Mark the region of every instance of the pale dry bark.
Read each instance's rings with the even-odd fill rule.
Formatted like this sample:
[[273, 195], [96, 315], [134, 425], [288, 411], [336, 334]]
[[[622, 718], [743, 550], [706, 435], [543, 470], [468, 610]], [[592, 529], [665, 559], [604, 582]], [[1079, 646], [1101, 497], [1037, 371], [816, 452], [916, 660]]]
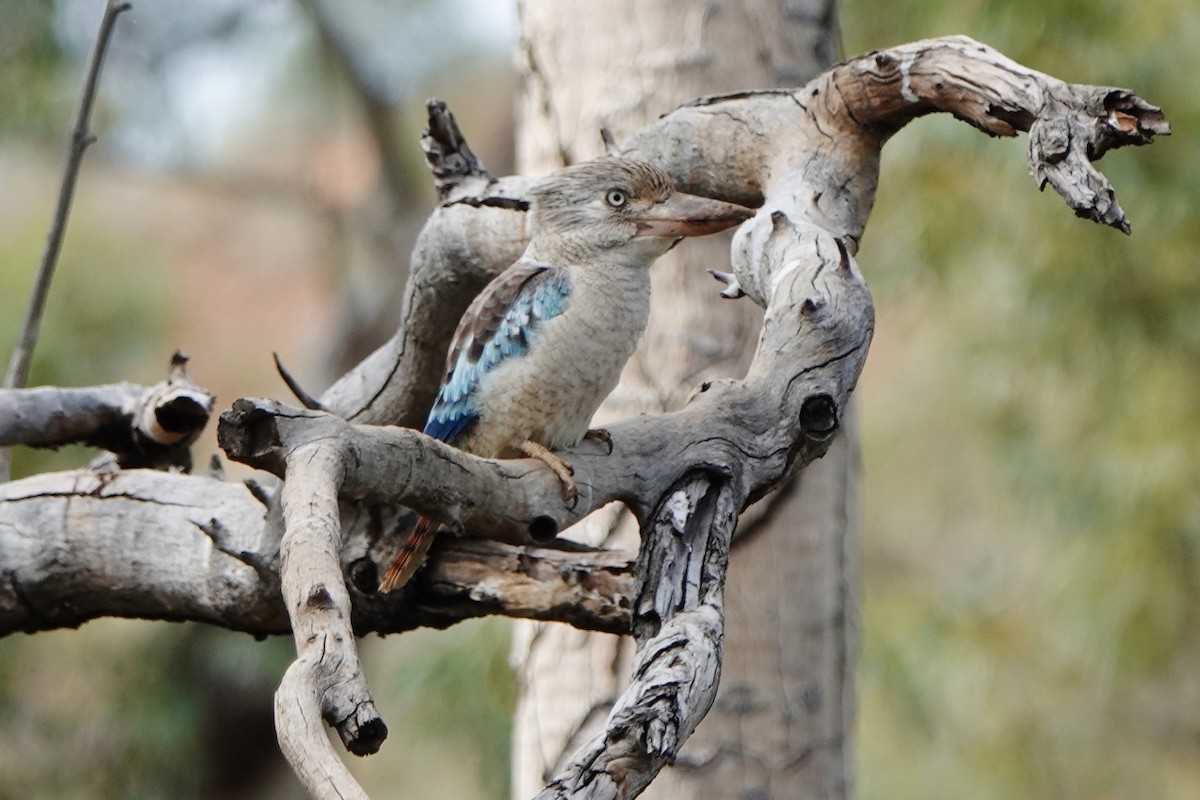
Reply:
[[187, 357], [177, 351], [172, 358], [167, 379], [148, 388], [130, 383], [78, 388], [42, 387], [30, 389], [0, 389], [0, 447], [22, 444], [27, 446], [52, 448], [79, 442], [111, 453], [117, 467], [128, 469], [142, 467], [191, 469], [191, 457], [189, 448], [208, 423], [215, 401], [213, 395], [192, 381], [186, 371]]
[[[0, 635], [75, 627], [102, 616], [199, 621], [260, 636], [288, 633], [290, 624], [280, 592], [279, 541], [266, 521], [268, 497], [255, 487], [207, 477], [144, 470], [82, 471], [41, 475], [0, 485]], [[396, 536], [398, 520], [364, 514], [345, 532], [338, 571], [345, 576], [354, 604], [350, 621], [355, 634], [403, 632], [421, 626], [446, 627], [464, 619], [492, 614], [554, 620], [584, 629], [617, 632], [629, 630], [633, 566], [630, 554], [540, 546], [522, 547], [481, 539], [453, 539], [444, 543], [421, 577], [418, 597], [376, 593], [377, 574], [370, 553], [381, 537]]]
[[[682, 410], [613, 424], [612, 456], [589, 443], [570, 453], [582, 491], [578, 507], [565, 506], [552, 478], [537, 461], [490, 462], [461, 454], [411, 431], [363, 427], [265, 402], [243, 401], [227, 416], [222, 438], [232, 455], [286, 474], [284, 565], [271, 550], [279, 544], [254, 492], [206, 478], [139, 472], [50, 476], [7, 485], [0, 506], [4, 581], [0, 583], [0, 608], [13, 609], [10, 630], [72, 624], [101, 613], [207, 619], [266, 634], [289, 626], [297, 633], [299, 658], [279, 699], [296, 701], [280, 713], [291, 759], [315, 797], [350, 796], [359, 789], [344, 774], [334, 786], [323, 776], [340, 772], [315, 714], [334, 724], [354, 752], [370, 751], [384, 732], [362, 677], [354, 668], [353, 635], [384, 601], [370, 589], [390, 555], [401, 514], [385, 510], [400, 502], [450, 521], [519, 539], [547, 535], [610, 499], [622, 499], [643, 523], [643, 556], [630, 614], [639, 649], [637, 676], [599, 733], [553, 779], [544, 796], [633, 797], [673, 757], [713, 700], [720, 661], [725, 552], [736, 512], [830, 448], [866, 354], [872, 323], [871, 301], [852, 257], [873, 200], [880, 147], [901, 125], [924, 112], [948, 111], [993, 134], [1032, 128], [1031, 160], [1076, 211], [1122, 228], [1123, 215], [1088, 159], [1169, 131], [1159, 111], [1124, 91], [1069, 85], [1021, 67], [968, 38], [924, 41], [854, 59], [794, 91], [750, 92], [693, 103], [630, 135], [617, 149], [660, 162], [685, 188], [714, 197], [759, 199], [761, 210], [734, 238], [731, 282], [767, 308], [757, 352], [744, 380], [706, 382]], [[414, 255], [406, 330], [322, 397], [323, 404], [360, 422], [419, 421], [430, 398], [457, 311], [487, 275], [504, 267], [524, 240], [523, 178], [492, 181], [469, 169], [451, 182]], [[435, 581], [422, 579], [391, 608], [419, 616]], [[237, 593], [273, 597], [260, 621], [239, 615]], [[335, 641], [344, 666], [328, 662], [311, 644]], [[442, 624], [469, 608], [469, 598], [458, 597]], [[436, 548], [431, 570], [452, 556]], [[575, 591], [560, 570], [548, 578]], [[184, 605], [169, 611], [157, 591]], [[138, 516], [135, 507], [169, 514]]]

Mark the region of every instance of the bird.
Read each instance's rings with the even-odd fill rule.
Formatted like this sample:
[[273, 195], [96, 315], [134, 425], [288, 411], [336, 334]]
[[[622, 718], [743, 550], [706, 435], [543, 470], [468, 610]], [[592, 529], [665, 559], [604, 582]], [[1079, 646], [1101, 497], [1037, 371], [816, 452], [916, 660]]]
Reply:
[[[572, 467], [553, 451], [573, 447], [586, 437], [611, 442], [608, 432], [588, 430], [593, 414], [613, 388], [646, 327], [650, 306], [650, 265], [683, 238], [720, 232], [749, 219], [754, 213], [741, 205], [679, 192], [667, 172], [649, 163], [615, 155], [569, 166], [539, 181], [530, 191], [530, 240], [522, 256], [487, 285], [466, 310], [449, 347], [445, 376], [423, 430], [428, 435], [482, 458], [537, 458], [550, 467], [561, 480], [566, 501], [577, 498]], [[437, 530], [435, 521], [421, 517], [379, 584], [383, 593], [403, 586], [420, 567]]]

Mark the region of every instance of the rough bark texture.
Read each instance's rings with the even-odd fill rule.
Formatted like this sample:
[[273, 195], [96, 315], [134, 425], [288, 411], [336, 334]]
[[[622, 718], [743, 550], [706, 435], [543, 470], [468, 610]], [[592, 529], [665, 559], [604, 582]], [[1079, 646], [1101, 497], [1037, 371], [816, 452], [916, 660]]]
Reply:
[[[266, 520], [268, 510], [262, 490], [213, 478], [140, 470], [113, 472], [80, 471], [37, 476], [0, 485], [0, 635], [73, 627], [101, 616], [200, 621], [260, 636], [288, 633], [290, 624], [280, 592], [279, 540]], [[632, 554], [548, 547], [521, 547], [485, 540], [446, 541], [419, 578], [414, 594], [382, 595], [374, 591], [379, 577], [369, 553], [381, 537], [395, 537], [398, 520], [366, 514], [347, 516], [375, 522], [347, 527], [339, 560], [354, 602], [351, 621], [355, 634], [403, 632], [422, 625], [443, 628], [463, 619], [493, 614], [556, 620], [581, 628], [612, 632], [628, 631], [633, 577]]]
[[[618, 143], [635, 136], [627, 150], [672, 164], [691, 149], [711, 146], [690, 169], [675, 171], [685, 182], [715, 171], [746, 169], [742, 180], [723, 180], [723, 190], [740, 183], [739, 203], [761, 204], [763, 139], [692, 134], [685, 126], [673, 128], [668, 142], [635, 133], [666, 111], [699, 95], [803, 82], [834, 61], [834, 3], [827, 0], [789, 5], [765, 2], [714, 5], [700, 2], [525, 2], [521, 3], [524, 82], [519, 141], [521, 172], [538, 173], [599, 152], [599, 128], [609, 128]], [[856, 586], [855, 563], [842, 555], [856, 546], [845, 510], [854, 448], [839, 446], [807, 470], [818, 474], [790, 484], [755, 544], [736, 554], [724, 610], [729, 621], [722, 695], [673, 768], [653, 784], [648, 797], [737, 797], [744, 789], [771, 781], [782, 796], [838, 796], [814, 788], [842, 784], [847, 755], [849, 715], [801, 714], [784, 721], [802, 690], [821, 695], [827, 707], [849, 705], [854, 601], [843, 589]], [[654, 266], [651, 323], [642, 345], [601, 414], [611, 419], [680, 407], [702, 381], [745, 374], [761, 319], [754, 304], [723, 299], [704, 269], [728, 270], [728, 255], [720, 242], [687, 243]], [[565, 763], [582, 741], [595, 734], [628, 676], [634, 643], [535, 623], [522, 623], [514, 653], [522, 677], [514, 752], [514, 796], [529, 796]], [[607, 516], [570, 532], [585, 541], [630, 544], [635, 538], [632, 524], [615, 529]], [[779, 615], [784, 608], [826, 611], [833, 604], [840, 608], [814, 635], [800, 636]], [[833, 743], [784, 778], [781, 765], [793, 760], [788, 751], [819, 742]], [[832, 581], [796, 581], [791, 578], [811, 565], [835, 577]], [[794, 734], [789, 738], [760, 735], [766, 718]], [[837, 491], [823, 495], [803, 487], [833, 483]], [[819, 656], [836, 653], [844, 658], [823, 660]]]
[[[993, 135], [1031, 129], [1031, 164], [1079, 213], [1121, 228], [1125, 218], [1091, 162], [1112, 147], [1143, 143], [1169, 130], [1160, 112], [1124, 90], [1071, 85], [1026, 69], [968, 38], [950, 36], [854, 58], [796, 90], [741, 92], [688, 105], [631, 134], [614, 148], [659, 162], [687, 190], [727, 199], [756, 198], [762, 208], [734, 237], [727, 292], [743, 291], [766, 310], [755, 356], [743, 380], [706, 380], [681, 410], [614, 423], [612, 455], [590, 442], [564, 455], [574, 463], [581, 494], [578, 507], [567, 506], [540, 461], [493, 462], [458, 453], [415, 432], [364, 426], [267, 402], [240, 401], [223, 419], [222, 442], [232, 456], [288, 476], [280, 511], [282, 543], [256, 491], [206, 478], [135, 471], [45, 476], [5, 485], [0, 496], [0, 608], [7, 631], [70, 625], [102, 613], [205, 619], [263, 634], [292, 627], [299, 655], [279, 693], [281, 738], [293, 764], [315, 798], [356, 796], [316, 718], [324, 715], [354, 753], [372, 750], [385, 733], [354, 657], [354, 635], [372, 618], [447, 624], [472, 608], [461, 595], [438, 611], [433, 581], [423, 580], [394, 600], [373, 592], [379, 569], [394, 553], [401, 503], [484, 534], [545, 539], [583, 513], [619, 498], [642, 524], [644, 547], [631, 615], [639, 645], [635, 677], [596, 736], [576, 738], [582, 749], [553, 775], [548, 797], [578, 787], [593, 797], [633, 797], [668, 763], [713, 702], [722, 639], [725, 557], [735, 512], [772, 491], [831, 447], [865, 357], [873, 325], [871, 301], [853, 257], [874, 196], [880, 147], [902, 124], [923, 113], [947, 111]], [[322, 404], [360, 422], [412, 421], [424, 415], [456, 317], [485, 275], [505, 267], [524, 240], [524, 178], [496, 180], [468, 169], [449, 182], [414, 254], [405, 330], [326, 393]], [[587, 595], [601, 585], [570, 578], [572, 568], [525, 570], [518, 555], [519, 588], [531, 580]], [[818, 691], [788, 695], [790, 722], [799, 711], [845, 719], [847, 706]], [[824, 749], [841, 752], [845, 742], [802, 742], [797, 736], [786, 742], [799, 766]], [[846, 602], [815, 613], [817, 626], [845, 626]], [[435, 549], [433, 564], [459, 558], [448, 543]], [[493, 611], [495, 592], [489, 586], [478, 608]], [[523, 613], [538, 604], [527, 597], [509, 606]], [[497, 572], [512, 566], [514, 550], [504, 550]], [[594, 627], [612, 630], [612, 607]], [[851, 655], [845, 649], [832, 659], [844, 671]]]
[[111, 452], [117, 467], [128, 469], [143, 467], [191, 469], [190, 447], [208, 422], [216, 399], [209, 392], [191, 381], [186, 370], [187, 357], [177, 352], [172, 359], [167, 379], [148, 388], [129, 383], [69, 389], [56, 387], [0, 390], [0, 446], [22, 444], [37, 447], [57, 447], [70, 443], [81, 443]]

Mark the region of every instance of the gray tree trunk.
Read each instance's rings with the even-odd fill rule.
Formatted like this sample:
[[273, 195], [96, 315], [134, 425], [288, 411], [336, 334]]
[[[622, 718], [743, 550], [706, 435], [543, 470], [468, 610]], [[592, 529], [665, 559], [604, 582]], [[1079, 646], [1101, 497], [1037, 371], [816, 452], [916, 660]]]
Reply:
[[[857, 442], [850, 424], [826, 456], [743, 517], [741, 539], [731, 565], [726, 597], [726, 656], [720, 695], [672, 769], [664, 771], [644, 796], [657, 798], [848, 797], [857, 601]], [[726, 3], [632, 0], [598, 3], [587, 0], [524, 0], [519, 4], [524, 92], [519, 106], [518, 167], [523, 174], [540, 174], [602, 153], [601, 127], [609, 129], [618, 142], [659, 115], [696, 96], [759, 87], [797, 85], [829, 66], [836, 53], [834, 0], [785, 3], [769, 0]], [[724, 300], [704, 269], [728, 264], [728, 240], [685, 242], [655, 266], [651, 319], [646, 338], [599, 417], [604, 420], [679, 408], [702, 381], [744, 374], [754, 349], [762, 313], [750, 302]], [[514, 747], [514, 795], [534, 795], [582, 743], [600, 731], [612, 701], [627, 683], [632, 641], [551, 624], [522, 622], [513, 651], [522, 683]], [[585, 542], [634, 545], [634, 525], [611, 508], [571, 530]]]

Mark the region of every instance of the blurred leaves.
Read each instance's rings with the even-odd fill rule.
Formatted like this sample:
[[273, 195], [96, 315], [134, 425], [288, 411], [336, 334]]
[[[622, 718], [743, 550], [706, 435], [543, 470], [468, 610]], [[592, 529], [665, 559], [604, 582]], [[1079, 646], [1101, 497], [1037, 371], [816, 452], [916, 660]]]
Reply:
[[[398, 722], [388, 743], [394, 752], [386, 763], [362, 763], [362, 779], [385, 785], [406, 785], [414, 795], [503, 798], [508, 795], [510, 776], [509, 760], [512, 718], [516, 701], [516, 685], [508, 660], [511, 625], [509, 620], [487, 619], [463, 622], [446, 631], [417, 631], [367, 649], [366, 668], [376, 688], [376, 697], [387, 720]], [[441, 770], [431, 773], [428, 763], [439, 764]], [[473, 790], [465, 780], [477, 782], [478, 789]], [[388, 647], [386, 659], [381, 649]]]
[[884, 14], [865, 0], [844, 7], [849, 52], [947, 33], [967, 33], [1035, 69], [1078, 82], [1128, 86], [1165, 110], [1176, 134], [1147, 148], [1117, 151], [1102, 161], [1134, 223], [1132, 238], [1074, 219], [1053, 194], [1037, 194], [1024, 169], [1024, 141], [988, 140], [950, 120], [920, 120], [887, 145], [878, 203], [860, 256], [880, 309], [876, 343], [864, 379], [865, 533], [860, 775], [863, 797], [1169, 798], [1200, 795], [1200, 490], [1200, 342], [1196, 210], [1200, 205], [1200, 150], [1187, 142], [1200, 121], [1195, 36], [1200, 27], [1200, 7], [1158, 0], [1134, 7], [1113, 2], [900, 3]]

